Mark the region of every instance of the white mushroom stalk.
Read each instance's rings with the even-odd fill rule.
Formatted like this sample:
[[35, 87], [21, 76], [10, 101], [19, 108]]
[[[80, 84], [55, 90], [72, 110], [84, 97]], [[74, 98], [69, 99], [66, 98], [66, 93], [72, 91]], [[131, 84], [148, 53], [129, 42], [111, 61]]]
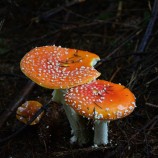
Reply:
[[94, 123], [94, 146], [103, 145], [107, 145], [109, 143], [108, 138], [108, 121], [104, 120], [105, 121], [101, 120], [95, 120]]
[[[102, 114], [98, 114], [98, 112], [94, 110], [94, 148], [95, 146], [97, 147], [99, 145], [107, 145], [109, 143], [108, 136], [108, 123], [111, 121], [105, 120], [99, 120], [103, 118], [103, 115]], [[108, 110], [107, 108], [106, 110]]]
[[59, 89], [55, 89], [52, 94], [53, 96], [52, 100], [60, 104], [62, 104], [66, 114], [68, 120], [70, 124], [70, 126], [72, 130], [71, 135], [72, 133], [72, 136], [70, 140], [70, 142], [71, 144], [76, 143], [79, 145], [83, 145], [88, 143], [89, 141], [88, 132], [86, 128], [86, 123], [84, 119], [79, 114], [75, 112], [73, 108], [72, 108], [68, 105], [65, 103], [64, 95], [65, 97], [66, 90], [62, 89], [64, 90]]

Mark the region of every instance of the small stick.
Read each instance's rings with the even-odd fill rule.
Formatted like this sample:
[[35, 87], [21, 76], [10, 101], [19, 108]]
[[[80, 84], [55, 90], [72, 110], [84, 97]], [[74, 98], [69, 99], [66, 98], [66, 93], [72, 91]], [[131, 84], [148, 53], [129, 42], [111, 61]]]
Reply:
[[112, 82], [112, 81], [120, 70], [121, 70], [121, 67], [118, 67], [114, 73], [112, 75], [109, 81]]
[[153, 6], [151, 17], [147, 27], [146, 31], [142, 40], [139, 46], [137, 51], [140, 52], [144, 52], [145, 49], [149, 41], [149, 39], [151, 36], [153, 29], [155, 23], [158, 17], [158, 0], [155, 0]]
[[152, 106], [150, 107], [158, 108], [158, 105], [146, 102], [145, 105]]
[[30, 92], [34, 86], [35, 84], [35, 83], [29, 80], [26, 85], [21, 91], [17, 97], [9, 104], [8, 109], [1, 114], [0, 119], [0, 128], [1, 128], [8, 118], [17, 108], [23, 101]]

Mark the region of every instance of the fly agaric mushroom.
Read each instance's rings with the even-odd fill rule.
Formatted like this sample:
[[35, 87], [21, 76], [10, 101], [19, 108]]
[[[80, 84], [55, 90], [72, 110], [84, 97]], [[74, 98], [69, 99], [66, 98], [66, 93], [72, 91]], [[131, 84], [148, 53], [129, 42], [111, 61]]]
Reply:
[[76, 87], [70, 88], [67, 92], [65, 96], [65, 102], [70, 105], [73, 109], [81, 115], [91, 119], [94, 119], [94, 144], [97, 145], [106, 145], [108, 142], [108, 124], [107, 126], [108, 121], [119, 119], [124, 117], [128, 115], [134, 110], [135, 106], [135, 97], [131, 91], [123, 86], [119, 84], [115, 84], [107, 81], [101, 80], [97, 80], [88, 84], [82, 85]]
[[[42, 106], [42, 104], [37, 101], [27, 101], [19, 107], [18, 108], [16, 112], [16, 117], [19, 121], [24, 123], [27, 124], [35, 114]], [[39, 122], [41, 118], [44, 113], [43, 111], [30, 125], [34, 125], [38, 123]]]
[[65, 48], [53, 46], [45, 46], [41, 47], [37, 47], [32, 50], [25, 55], [21, 61], [20, 65], [21, 67], [22, 72], [29, 78], [36, 83], [46, 88], [53, 89], [65, 89], [79, 85], [87, 83], [97, 78], [100, 74], [98, 71], [93, 68], [97, 61], [101, 60], [100, 59], [98, 55], [85, 51]]
[[[54, 46], [49, 46], [37, 47], [32, 50], [25, 55], [21, 61], [20, 66], [21, 64], [21, 69], [24, 74], [36, 83], [46, 88], [53, 89], [54, 89], [53, 94], [53, 100], [59, 103], [65, 104], [64, 98], [65, 89], [66, 89], [83, 84], [90, 82], [100, 76], [100, 73], [92, 67], [101, 59], [97, 55], [89, 52], [80, 50], [57, 47], [53, 45]], [[81, 140], [77, 140], [80, 144], [84, 144], [86, 141], [83, 136], [85, 132], [83, 132], [84, 130], [83, 126], [79, 123], [79, 115], [70, 107], [66, 105], [64, 107], [64, 108], [72, 129], [76, 138]]]

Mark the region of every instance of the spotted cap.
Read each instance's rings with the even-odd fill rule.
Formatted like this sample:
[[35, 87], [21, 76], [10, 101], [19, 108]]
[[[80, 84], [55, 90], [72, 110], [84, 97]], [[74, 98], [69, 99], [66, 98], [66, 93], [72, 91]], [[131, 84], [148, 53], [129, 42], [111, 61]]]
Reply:
[[[18, 108], [16, 112], [16, 117], [19, 121], [25, 123], [26, 125], [29, 120], [30, 122], [30, 120], [33, 116], [42, 106], [42, 104], [37, 101], [27, 101], [19, 107]], [[44, 113], [43, 111], [31, 124], [32, 125], [33, 125], [37, 124], [40, 120], [42, 116]]]
[[21, 61], [20, 65], [22, 71], [25, 75], [36, 83], [46, 88], [55, 89], [64, 89], [68, 88], [87, 83], [95, 79], [100, 76], [100, 73], [92, 67], [101, 59], [95, 54], [85, 51], [73, 49], [64, 48], [55, 46], [44, 46], [42, 47], [37, 47], [32, 50], [25, 55]]
[[107, 81], [101, 80], [97, 80], [87, 84], [75, 87], [68, 89], [65, 98], [66, 103], [72, 107], [75, 111], [84, 116], [88, 118], [102, 120], [106, 119], [107, 120], [113, 120], [118, 119], [124, 117], [128, 115], [134, 110], [135, 106], [135, 97], [133, 93], [130, 90], [119, 84], [115, 84]]

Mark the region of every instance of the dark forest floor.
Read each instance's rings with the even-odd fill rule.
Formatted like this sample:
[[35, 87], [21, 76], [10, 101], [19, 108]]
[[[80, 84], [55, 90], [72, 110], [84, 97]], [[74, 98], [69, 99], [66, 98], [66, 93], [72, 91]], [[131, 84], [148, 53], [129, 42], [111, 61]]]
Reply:
[[[82, 147], [74, 146], [69, 143], [69, 138], [71, 137], [69, 125], [61, 106], [51, 103], [48, 109], [48, 116], [45, 116], [38, 125], [28, 127], [22, 131], [15, 137], [0, 145], [0, 158], [15, 158], [74, 157], [78, 158], [82, 157], [101, 158], [107, 157], [126, 158], [150, 158], [158, 157], [158, 94], [158, 88], [157, 84], [158, 76], [158, 22], [156, 22], [149, 41], [144, 52], [140, 52], [140, 44], [151, 16], [151, 10], [153, 5], [153, 1], [135, 1], [128, 0], [124, 1], [114, 0], [87, 0], [80, 2], [74, 0], [68, 1], [64, 0], [58, 1], [28, 0], [21, 1], [1, 0], [0, 3], [0, 115], [0, 120], [3, 112], [10, 108], [15, 98], [21, 96], [21, 91], [28, 81], [21, 71], [19, 65], [21, 58], [31, 49], [37, 46], [50, 45], [54, 45], [85, 50], [98, 54], [101, 59], [106, 59], [96, 69], [102, 73], [100, 78], [125, 85], [134, 93], [137, 99], [137, 107], [131, 115], [123, 119], [110, 122], [110, 126], [109, 137], [111, 142], [107, 147], [91, 148], [92, 144]], [[0, 139], [4, 138], [10, 135], [19, 129], [22, 125], [16, 119], [14, 110], [11, 115], [0, 129]], [[44, 104], [46, 104], [51, 96], [52, 91], [36, 85], [24, 100], [38, 100]], [[57, 112], [56, 118], [51, 114]]]

